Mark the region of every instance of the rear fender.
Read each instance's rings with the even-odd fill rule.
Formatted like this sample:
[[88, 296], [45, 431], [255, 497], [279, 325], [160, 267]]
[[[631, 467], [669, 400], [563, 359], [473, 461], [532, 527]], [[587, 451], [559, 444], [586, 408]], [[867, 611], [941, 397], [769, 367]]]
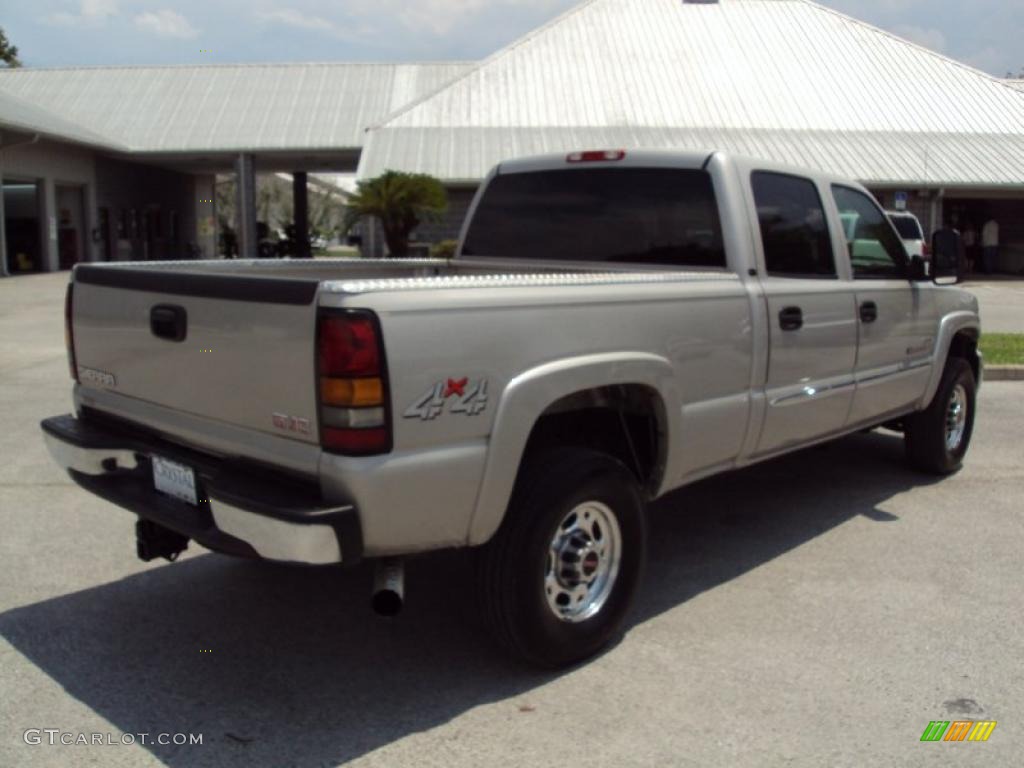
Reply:
[[[646, 353], [602, 353], [554, 361], [526, 371], [512, 380], [503, 392], [497, 411], [489, 445], [484, 474], [467, 537], [470, 545], [484, 544], [496, 532], [504, 516], [530, 434], [541, 415], [555, 402], [574, 393], [601, 387], [635, 384], [644, 385], [660, 394], [667, 423], [665, 429], [669, 438], [679, 433], [680, 407], [673, 368], [666, 358]], [[666, 450], [666, 466], [673, 466], [673, 444], [670, 438]]]

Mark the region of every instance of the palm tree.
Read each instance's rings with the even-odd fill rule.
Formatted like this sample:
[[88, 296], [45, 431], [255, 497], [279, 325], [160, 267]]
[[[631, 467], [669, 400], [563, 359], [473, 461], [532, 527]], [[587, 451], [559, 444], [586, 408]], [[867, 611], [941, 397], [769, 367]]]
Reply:
[[410, 233], [425, 219], [437, 218], [447, 210], [447, 194], [441, 182], [432, 176], [394, 171], [387, 171], [379, 177], [359, 182], [356, 193], [349, 199], [344, 222], [344, 230], [347, 234], [365, 217], [374, 217], [381, 222], [389, 253], [393, 257], [403, 257], [408, 254]]

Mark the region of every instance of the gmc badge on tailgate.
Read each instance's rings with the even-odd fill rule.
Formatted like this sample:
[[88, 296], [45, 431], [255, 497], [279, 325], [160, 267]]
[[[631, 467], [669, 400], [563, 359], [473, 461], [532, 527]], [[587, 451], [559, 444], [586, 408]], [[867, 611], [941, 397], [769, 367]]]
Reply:
[[114, 375], [106, 372], [81, 366], [78, 366], [78, 371], [79, 381], [83, 383], [90, 383], [109, 388], [116, 388], [116, 379]]
[[272, 418], [274, 427], [280, 430], [306, 435], [311, 434], [311, 422], [309, 419], [296, 417], [278, 413], [273, 413]]

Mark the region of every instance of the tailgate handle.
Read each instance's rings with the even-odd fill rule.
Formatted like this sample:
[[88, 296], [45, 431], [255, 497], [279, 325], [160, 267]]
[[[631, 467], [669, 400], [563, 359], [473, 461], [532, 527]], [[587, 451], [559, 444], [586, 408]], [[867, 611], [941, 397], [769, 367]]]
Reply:
[[187, 314], [183, 307], [175, 305], [157, 305], [151, 308], [150, 318], [151, 332], [157, 337], [176, 342], [183, 342], [187, 335]]

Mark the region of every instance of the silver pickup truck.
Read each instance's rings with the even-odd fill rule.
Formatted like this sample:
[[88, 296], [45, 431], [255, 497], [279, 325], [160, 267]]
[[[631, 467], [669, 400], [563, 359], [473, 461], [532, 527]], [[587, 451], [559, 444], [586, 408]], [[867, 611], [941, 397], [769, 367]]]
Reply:
[[136, 514], [139, 556], [175, 558], [190, 540], [225, 554], [320, 565], [379, 558], [378, 609], [397, 611], [402, 592], [402, 556], [443, 548], [476, 547], [482, 615], [500, 642], [515, 655], [541, 665], [562, 666], [594, 654], [619, 632], [644, 567], [646, 503], [695, 480], [881, 424], [904, 431], [908, 460], [922, 471], [945, 474], [959, 469], [970, 440], [981, 370], [977, 301], [934, 268], [908, 255], [885, 213], [861, 186], [846, 179], [722, 154], [600, 151], [504, 162], [490, 174], [470, 208], [456, 257], [448, 261], [391, 260], [89, 264], [76, 267], [66, 296], [67, 334], [76, 412], [41, 424], [52, 455], [82, 487]]

